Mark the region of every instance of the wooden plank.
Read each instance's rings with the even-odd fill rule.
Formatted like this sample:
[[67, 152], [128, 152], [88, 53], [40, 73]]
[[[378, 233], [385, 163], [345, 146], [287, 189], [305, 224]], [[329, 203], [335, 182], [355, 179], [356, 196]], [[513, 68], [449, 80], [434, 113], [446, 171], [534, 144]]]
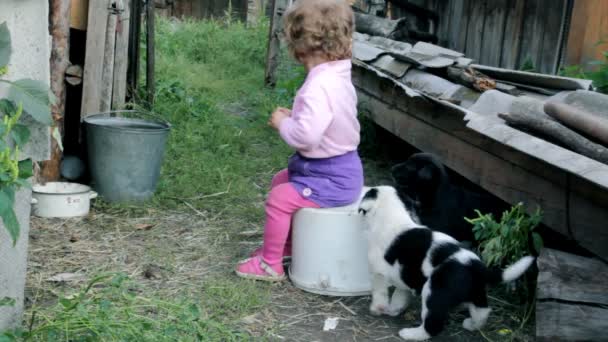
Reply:
[[524, 10], [525, 0], [512, 0], [508, 2], [508, 7], [507, 11], [504, 36], [502, 44], [502, 49], [500, 65], [502, 68], [515, 69], [520, 49], [521, 41], [521, 35], [523, 26]]
[[108, 15], [106, 33], [104, 55], [102, 76], [101, 89], [100, 111], [105, 112], [110, 111], [112, 100], [112, 93], [114, 69], [116, 34], [116, 30], [118, 19], [118, 15], [116, 9], [113, 8]]
[[[205, 18], [206, 17], [206, 13], [204, 3], [203, 5], [203, 0], [191, 0], [191, 17], [197, 19]], [[208, 0], [207, 3], [209, 2]]]
[[605, 263], [595, 259], [582, 257], [553, 250], [544, 249], [538, 259], [539, 274], [538, 281], [538, 298], [536, 312], [537, 341], [604, 341], [608, 327], [608, 308], [608, 267]]
[[608, 2], [604, 0], [576, 0], [574, 2], [571, 23], [567, 42], [566, 61], [566, 65], [574, 65], [578, 64], [583, 65], [593, 60], [604, 60], [602, 53], [606, 50], [606, 44], [597, 45], [601, 40], [605, 41], [608, 36]]
[[558, 71], [557, 69], [559, 62], [562, 49], [562, 39], [564, 32], [564, 22], [566, 18], [567, 0], [544, 0], [545, 9], [543, 17], [544, 19], [544, 31], [542, 43], [542, 48], [540, 51], [539, 62], [539, 66], [538, 70], [543, 73], [554, 74]]
[[570, 222], [572, 237], [587, 249], [603, 259], [604, 261], [608, 261], [608, 231], [606, 223], [608, 220], [608, 193], [605, 191], [601, 191], [595, 186], [584, 180], [577, 177], [571, 177], [569, 199]]
[[483, 31], [483, 38], [481, 44], [481, 55], [479, 60], [481, 64], [499, 67], [500, 64], [502, 45], [508, 6], [508, 0], [493, 0], [487, 3]]
[[70, 21], [70, 27], [75, 29], [82, 30], [86, 30], [88, 21], [88, 6], [89, 0], [71, 0]]
[[556, 250], [544, 248], [541, 252], [537, 260], [539, 272], [538, 276], [537, 295], [537, 300], [552, 299], [575, 302], [580, 304], [587, 303], [591, 304], [608, 305], [608, 265], [598, 259], [585, 257], [567, 253]]
[[[432, 104], [421, 97], [413, 98], [404, 95], [403, 90], [395, 86], [392, 80], [378, 77], [375, 73], [355, 64], [353, 68], [353, 80], [360, 97], [360, 104], [370, 108], [374, 112], [384, 112], [388, 116], [411, 116], [427, 124], [436, 130], [444, 132], [473, 146], [486, 153], [517, 167], [495, 168], [490, 171], [475, 168], [464, 176], [506, 201], [514, 204], [521, 200], [529, 204], [528, 209], [533, 212], [538, 206], [544, 211], [543, 222], [556, 232], [573, 238], [584, 247], [608, 261], [608, 238], [604, 223], [608, 221], [608, 191], [579, 177], [573, 175], [569, 172], [591, 174], [596, 171], [589, 166], [582, 165], [579, 171], [565, 171], [545, 161], [538, 156], [533, 156], [523, 152], [519, 145], [517, 150], [495, 137], [494, 130], [490, 127], [476, 131], [468, 128], [462, 113], [452, 108]], [[529, 147], [523, 150], [534, 150], [541, 154], [553, 155], [561, 149], [538, 139], [526, 139], [526, 134], [513, 135], [513, 130], [505, 126], [505, 139], [529, 143]], [[437, 142], [433, 138], [438, 133], [434, 132], [427, 136], [428, 144], [436, 143], [451, 151], [446, 153], [461, 154], [443, 143]], [[487, 175], [493, 173], [503, 175], [501, 180], [486, 179]], [[460, 159], [480, 158], [485, 159], [485, 155], [467, 155], [463, 154]], [[505, 175], [516, 172], [529, 176]], [[556, 154], [552, 159], [559, 158], [560, 154]], [[403, 137], [407, 142], [412, 143], [407, 137]]]
[[130, 32], [130, 4], [131, 0], [125, 0], [120, 2], [122, 12], [119, 14], [118, 23], [115, 52], [115, 58], [112, 99], [112, 109], [123, 109], [126, 97], [127, 81], [128, 51]]
[[558, 342], [563, 341], [606, 341], [606, 331], [608, 331], [608, 310], [604, 308], [573, 304], [569, 305], [565, 305], [557, 302], [537, 302], [536, 309], [536, 341]]
[[532, 1], [526, 1], [524, 11], [525, 15], [524, 20], [523, 32], [520, 53], [518, 61], [517, 69], [520, 69], [526, 62], [530, 62], [533, 64], [535, 71], [538, 70], [539, 64], [539, 58], [542, 47], [544, 28], [544, 15], [546, 2], [552, 0], [536, 0]]
[[[449, 130], [441, 130], [411, 115], [406, 114], [414, 111], [413, 106], [407, 109], [407, 113], [388, 104], [358, 88], [360, 103], [365, 104], [365, 108], [370, 110], [372, 119], [381, 126], [422, 151], [436, 154], [443, 163], [466, 178], [509, 203], [514, 204], [523, 202], [529, 212], [534, 212], [539, 206], [544, 211], [543, 221], [561, 233], [567, 233], [563, 228], [563, 223], [566, 217], [566, 190], [511, 162], [496, 156], [451, 134]], [[426, 113], [438, 113], [431, 110]], [[417, 107], [416, 112], [423, 109]]]
[[103, 66], [109, 3], [107, 0], [98, 0], [89, 3], [89, 8], [86, 45], [86, 51], [83, 80], [83, 93], [81, 111], [81, 118], [99, 112], [101, 101], [101, 90]]
[[265, 78], [264, 80], [265, 86], [274, 87], [276, 84], [276, 71], [278, 67], [280, 51], [280, 40], [278, 34], [278, 29], [279, 31], [281, 17], [279, 13], [280, 11], [280, 5], [284, 2], [281, 0], [271, 0], [272, 8], [272, 13], [271, 22], [269, 30], [269, 34], [265, 72]]
[[141, 36], [142, 2], [137, 0], [133, 0], [131, 3], [130, 13], [129, 46], [129, 50], [128, 54], [129, 62], [127, 72], [128, 96], [133, 97], [137, 88], [139, 80], [139, 70], [140, 50], [139, 37]]
[[479, 0], [471, 2], [471, 7], [469, 13], [470, 16], [467, 31], [465, 53], [467, 57], [477, 60], [480, 60], [482, 53], [482, 44], [484, 32], [483, 31], [485, 23], [485, 10], [488, 0]]
[[466, 46], [468, 27], [470, 23], [470, 8], [473, 0], [451, 0], [450, 21], [450, 26], [448, 38], [450, 45], [449, 47], [460, 52], [465, 52]]

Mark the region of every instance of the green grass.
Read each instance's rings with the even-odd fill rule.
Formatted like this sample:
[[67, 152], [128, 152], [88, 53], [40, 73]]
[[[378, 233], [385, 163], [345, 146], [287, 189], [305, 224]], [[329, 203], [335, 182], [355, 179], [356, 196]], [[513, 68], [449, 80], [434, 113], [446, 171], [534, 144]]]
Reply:
[[[162, 207], [181, 205], [184, 200], [197, 207], [215, 211], [222, 211], [228, 215], [244, 215], [259, 219], [260, 215], [257, 209], [252, 210], [251, 204], [265, 194], [267, 185], [273, 173], [284, 167], [290, 150], [267, 124], [268, 116], [271, 110], [278, 105], [288, 106], [294, 91], [302, 77], [302, 72], [284, 76], [277, 90], [263, 89], [266, 40], [268, 27], [265, 22], [250, 29], [239, 23], [226, 24], [221, 21], [187, 22], [179, 23], [161, 20], [158, 27], [157, 90], [154, 111], [173, 123], [158, 191], [152, 204]], [[218, 197], [203, 197], [220, 192], [228, 192]]]

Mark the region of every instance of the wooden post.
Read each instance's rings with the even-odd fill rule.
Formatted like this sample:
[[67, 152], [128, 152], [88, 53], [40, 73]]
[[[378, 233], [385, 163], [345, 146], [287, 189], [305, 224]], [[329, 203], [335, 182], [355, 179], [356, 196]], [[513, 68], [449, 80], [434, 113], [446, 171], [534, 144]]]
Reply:
[[155, 30], [154, 20], [155, 22], [154, 11], [155, 7], [153, 1], [147, 1], [147, 9], [146, 26], [147, 24], [146, 47], [147, 56], [146, 63], [146, 76], [147, 98], [148, 103], [151, 108], [154, 103], [155, 86], [154, 73], [155, 56], [154, 39], [155, 35], [154, 28]]
[[86, 52], [83, 80], [83, 93], [81, 111], [81, 118], [99, 112], [101, 101], [101, 89], [104, 57], [106, 33], [108, 18], [108, 7], [109, 2], [106, 0], [96, 0], [89, 2], [88, 22], [87, 27]]
[[114, 70], [115, 47], [116, 39], [116, 31], [118, 16], [116, 5], [118, 5], [113, 1], [111, 5], [107, 21], [106, 34], [102, 76], [101, 89], [100, 112], [106, 112], [111, 110], [112, 93]]
[[[52, 37], [51, 64], [51, 89], [56, 98], [56, 102], [51, 109], [54, 122], [53, 129], [58, 129], [61, 137], [63, 134], [63, 123], [65, 108], [65, 73], [69, 65], [69, 42], [70, 22], [71, 0], [52, 0], [50, 12], [51, 25], [50, 30]], [[40, 182], [54, 181], [59, 179], [60, 175], [60, 165], [62, 153], [56, 140], [52, 137], [51, 142], [51, 159], [42, 163], [40, 178]]]
[[112, 96], [112, 109], [122, 109], [125, 103], [127, 82], [127, 69], [128, 49], [130, 33], [130, 0], [118, 0], [118, 21], [116, 41], [114, 67], [114, 80]]
[[272, 10], [271, 23], [269, 31], [269, 35], [265, 73], [265, 86], [272, 87], [276, 86], [276, 70], [279, 64], [280, 48], [279, 28], [280, 26], [281, 14], [280, 5], [284, 2], [281, 0], [272, 0], [271, 2]]
[[140, 46], [139, 41], [141, 33], [141, 24], [142, 0], [131, 0], [129, 39], [129, 61], [127, 75], [128, 93], [130, 97], [134, 97], [138, 85], [139, 75], [139, 66]]

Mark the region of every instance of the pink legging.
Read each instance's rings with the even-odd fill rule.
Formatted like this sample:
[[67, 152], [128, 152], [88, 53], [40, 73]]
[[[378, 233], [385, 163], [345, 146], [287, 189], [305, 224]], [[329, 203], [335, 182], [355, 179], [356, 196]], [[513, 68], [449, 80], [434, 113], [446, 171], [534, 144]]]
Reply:
[[306, 199], [298, 193], [294, 186], [289, 183], [287, 169], [279, 171], [273, 178], [271, 185], [271, 190], [267, 200], [265, 208], [266, 214], [266, 221], [264, 231], [264, 241], [262, 253], [262, 257], [267, 264], [272, 265], [280, 264], [282, 262], [283, 252], [290, 239], [291, 231], [291, 220], [293, 215], [298, 209], [305, 208], [318, 208], [319, 206], [315, 203]]

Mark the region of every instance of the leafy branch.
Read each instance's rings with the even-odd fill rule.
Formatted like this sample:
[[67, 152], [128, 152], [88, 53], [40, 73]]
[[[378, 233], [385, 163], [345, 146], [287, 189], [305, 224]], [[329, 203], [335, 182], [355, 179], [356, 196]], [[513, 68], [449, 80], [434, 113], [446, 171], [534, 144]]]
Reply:
[[[43, 82], [27, 79], [12, 81], [0, 79], [0, 83], [8, 87], [7, 98], [0, 98], [0, 218], [15, 245], [20, 233], [20, 227], [14, 210], [15, 194], [20, 187], [29, 187], [28, 179], [32, 176], [32, 160], [20, 160], [20, 148], [27, 143], [31, 135], [27, 126], [19, 123], [23, 113], [29, 114], [35, 121], [48, 126], [52, 124], [50, 107], [54, 99], [48, 88]], [[6, 23], [1, 23], [0, 28], [0, 77], [8, 73], [8, 65], [12, 51], [10, 33]]]

